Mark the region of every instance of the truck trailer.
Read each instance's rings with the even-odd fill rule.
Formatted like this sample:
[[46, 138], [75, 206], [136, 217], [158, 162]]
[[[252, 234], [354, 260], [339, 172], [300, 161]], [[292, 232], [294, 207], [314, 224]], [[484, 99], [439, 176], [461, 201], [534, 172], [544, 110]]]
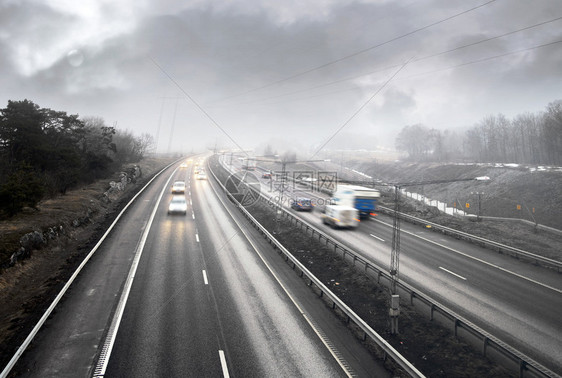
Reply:
[[354, 185], [348, 185], [338, 184], [337, 188], [333, 195], [332, 202], [338, 205], [353, 207], [359, 211], [359, 215], [362, 220], [368, 219], [372, 216], [376, 216], [376, 203], [380, 195], [380, 191], [370, 188]]

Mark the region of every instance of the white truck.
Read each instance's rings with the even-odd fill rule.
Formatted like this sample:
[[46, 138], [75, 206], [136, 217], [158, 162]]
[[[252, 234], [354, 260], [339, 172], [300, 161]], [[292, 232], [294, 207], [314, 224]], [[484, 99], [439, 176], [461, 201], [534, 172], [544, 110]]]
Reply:
[[335, 205], [327, 205], [323, 214], [322, 215], [322, 222], [331, 226], [334, 228], [356, 228], [359, 224], [360, 221], [359, 216], [359, 211], [354, 208], [349, 206]]
[[353, 185], [348, 185], [338, 184], [336, 191], [333, 194], [332, 202], [337, 205], [340, 205], [352, 207], [359, 211], [359, 215], [361, 220], [368, 219], [372, 215], [376, 215], [376, 204], [377, 200], [380, 196], [380, 192], [376, 189]]

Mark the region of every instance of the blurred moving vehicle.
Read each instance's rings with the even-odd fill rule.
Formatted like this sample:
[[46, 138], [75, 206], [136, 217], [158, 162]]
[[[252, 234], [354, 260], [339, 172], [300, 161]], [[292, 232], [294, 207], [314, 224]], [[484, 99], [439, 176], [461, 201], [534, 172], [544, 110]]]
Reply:
[[369, 219], [372, 216], [376, 216], [376, 205], [377, 201], [380, 196], [380, 192], [376, 189], [353, 185], [343, 185], [339, 184], [337, 190], [333, 195], [332, 199], [335, 204], [352, 207], [358, 210], [360, 215], [360, 219], [365, 220]]
[[196, 179], [199, 180], [203, 180], [207, 179], [207, 175], [206, 175], [205, 171], [201, 170], [197, 173], [196, 174]]
[[187, 211], [187, 204], [186, 200], [184, 196], [173, 196], [168, 208], [168, 214], [181, 214], [186, 215]]
[[187, 168], [188, 166], [189, 165], [185, 162], [183, 162], [180, 166], [180, 168]]
[[243, 159], [242, 168], [242, 170], [255, 171], [257, 167], [256, 161], [255, 158], [248, 157]]
[[262, 178], [272, 179], [270, 178], [272, 178], [272, 174], [268, 172], [266, 172], [262, 174]]
[[299, 211], [312, 211], [314, 207], [310, 198], [296, 198], [291, 200], [291, 204], [290, 205], [292, 209]]
[[186, 186], [184, 181], [175, 181], [172, 186], [172, 193], [175, 194], [179, 193], [181, 194], [185, 193], [185, 190]]
[[354, 228], [358, 227], [360, 221], [359, 216], [359, 210], [353, 207], [340, 205], [327, 205], [324, 214], [322, 214], [322, 220], [324, 224], [328, 224], [334, 228]]

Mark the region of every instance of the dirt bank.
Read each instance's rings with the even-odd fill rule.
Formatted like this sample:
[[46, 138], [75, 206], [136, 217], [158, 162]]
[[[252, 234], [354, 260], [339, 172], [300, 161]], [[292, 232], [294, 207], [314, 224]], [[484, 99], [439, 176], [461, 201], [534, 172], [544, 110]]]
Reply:
[[[143, 175], [125, 186], [124, 190], [108, 191], [110, 181], [119, 182], [119, 173], [111, 180], [101, 180], [80, 189], [69, 191], [63, 196], [43, 201], [38, 205], [38, 210], [28, 210], [0, 223], [0, 254], [3, 267], [0, 276], [0, 365], [4, 367], [20, 345], [67, 280], [123, 207], [138, 190], [151, 178], [153, 174], [175, 159], [164, 158], [142, 160], [139, 164]], [[44, 241], [31, 250], [29, 258], [19, 260], [12, 267], [9, 263], [10, 257], [20, 247], [20, 240], [23, 235], [34, 231], [43, 237]]]

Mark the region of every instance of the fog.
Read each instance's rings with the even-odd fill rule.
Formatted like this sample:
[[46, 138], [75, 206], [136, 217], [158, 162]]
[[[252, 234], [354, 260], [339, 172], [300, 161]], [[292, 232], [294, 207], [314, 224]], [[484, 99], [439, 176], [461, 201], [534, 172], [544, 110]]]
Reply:
[[230, 1], [15, 1], [5, 0], [0, 3], [0, 107], [5, 107], [8, 101], [28, 99], [43, 107], [81, 115], [102, 117], [108, 125], [156, 136], [159, 152], [202, 150], [206, 148], [238, 148], [262, 150], [268, 143], [276, 149], [291, 148], [308, 157], [318, 150], [393, 147], [397, 135], [404, 126], [421, 123], [430, 128], [458, 130], [469, 127], [488, 115], [501, 113], [510, 118], [520, 113], [541, 111], [549, 102], [562, 98], [562, 4], [559, 0], [433, 1], [291, 1], [275, 2], [250, 0]]

